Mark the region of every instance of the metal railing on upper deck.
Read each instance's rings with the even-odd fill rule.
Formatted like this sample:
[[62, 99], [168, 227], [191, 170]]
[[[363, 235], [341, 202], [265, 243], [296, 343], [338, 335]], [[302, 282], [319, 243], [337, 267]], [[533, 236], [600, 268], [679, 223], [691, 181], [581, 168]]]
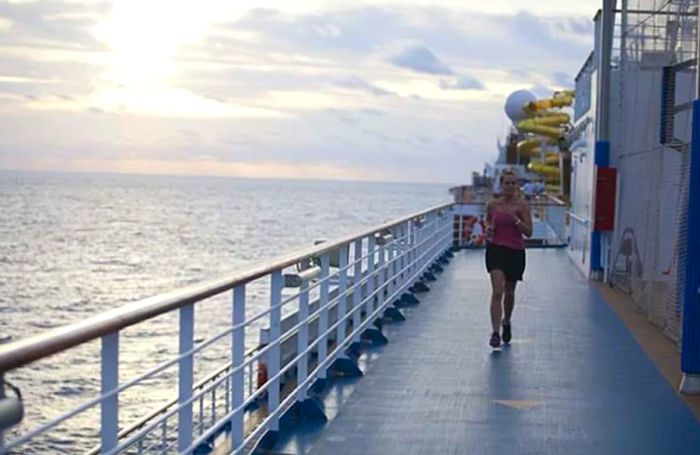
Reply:
[[[562, 247], [567, 245], [569, 240], [569, 233], [568, 204], [550, 195], [543, 195], [531, 199], [529, 203], [533, 222], [533, 235], [526, 242], [526, 247]], [[482, 202], [456, 203], [454, 210], [455, 216], [453, 227], [455, 245], [464, 248], [478, 248], [486, 245], [485, 227], [486, 203]]]
[[[93, 340], [101, 339], [101, 370], [93, 374], [99, 377], [101, 394], [53, 419], [21, 433], [6, 432], [4, 445], [0, 437], [0, 454], [23, 453], [36, 441], [71, 419], [96, 407], [100, 408], [99, 447], [91, 453], [113, 454], [132, 453], [190, 453], [211, 448], [216, 440], [225, 434], [232, 453], [241, 453], [267, 431], [278, 431], [280, 417], [293, 403], [307, 399], [309, 387], [315, 380], [325, 378], [332, 363], [373, 324], [396, 299], [400, 298], [453, 243], [453, 204], [444, 204], [334, 241], [330, 241], [253, 266], [241, 273], [132, 303], [70, 325], [0, 347], [0, 379], [12, 376], [13, 371], [55, 354], [75, 349]], [[120, 333], [127, 328], [176, 311], [179, 316], [177, 334], [179, 341], [177, 355], [132, 378], [120, 378]], [[120, 394], [145, 383], [163, 371], [177, 368], [177, 398], [126, 428], [120, 425]], [[230, 322], [225, 329], [202, 340], [194, 340], [194, 322], [198, 304], [211, 297], [227, 293], [231, 294]], [[217, 342], [229, 342], [228, 355], [220, 360], [221, 368], [195, 384], [195, 360]], [[245, 292], [255, 281], [269, 279], [268, 308], [251, 315]], [[262, 320], [269, 320], [265, 344], [245, 353], [246, 329], [258, 329]], [[247, 421], [250, 408], [262, 402], [267, 409], [258, 423]], [[295, 379], [292, 390], [282, 395], [281, 383], [292, 375]], [[300, 266], [308, 268], [286, 281], [284, 271]], [[300, 288], [291, 295], [283, 295], [284, 284]], [[313, 290], [318, 296], [315, 302], [309, 301]]]

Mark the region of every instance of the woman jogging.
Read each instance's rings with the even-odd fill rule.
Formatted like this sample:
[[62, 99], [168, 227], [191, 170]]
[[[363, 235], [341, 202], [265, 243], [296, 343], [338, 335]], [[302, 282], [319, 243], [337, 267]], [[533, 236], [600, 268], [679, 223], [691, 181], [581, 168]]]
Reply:
[[[489, 344], [494, 348], [511, 341], [511, 318], [514, 306], [516, 281], [521, 281], [525, 267], [525, 248], [523, 236], [530, 237], [532, 233], [532, 222], [529, 204], [517, 195], [517, 177], [511, 169], [502, 173], [500, 177], [500, 195], [488, 203], [486, 209], [487, 236], [486, 267], [491, 279], [492, 291], [490, 314], [493, 329]], [[502, 324], [502, 334], [498, 333]]]

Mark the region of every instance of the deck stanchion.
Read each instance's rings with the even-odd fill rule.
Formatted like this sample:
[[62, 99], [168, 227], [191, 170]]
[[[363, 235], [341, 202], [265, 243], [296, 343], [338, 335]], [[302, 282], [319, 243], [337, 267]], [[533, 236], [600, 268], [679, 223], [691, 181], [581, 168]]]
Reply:
[[[103, 395], [117, 388], [118, 387], [119, 355], [119, 332], [116, 332], [102, 337], [101, 356], [101, 392]], [[118, 394], [115, 394], [110, 397], [106, 398], [101, 401], [101, 436], [100, 434], [102, 452], [106, 452], [116, 447], [118, 443], [118, 429], [119, 425], [118, 408]]]
[[367, 275], [368, 279], [367, 284], [367, 293], [366, 291], [367, 298], [364, 307], [364, 309], [367, 315], [371, 314], [374, 309], [374, 297], [370, 297], [374, 293], [376, 276], [375, 273], [376, 247], [376, 241], [374, 236], [368, 236], [368, 241]]
[[[364, 307], [367, 317], [370, 317], [371, 314], [376, 308], [374, 304], [375, 297], [373, 295], [375, 288], [375, 281], [377, 277], [375, 265], [376, 251], [376, 242], [374, 236], [368, 236], [368, 247], [367, 274], [368, 279], [367, 283], [366, 300]], [[388, 342], [380, 330], [376, 328], [368, 328], [362, 333], [361, 338], [369, 341], [374, 344], [384, 344]]]
[[[339, 272], [337, 293], [338, 297], [337, 314], [337, 319], [343, 318], [348, 314], [346, 306], [347, 296], [346, 297], [347, 285], [347, 273], [349, 250], [349, 245], [344, 245], [339, 248]], [[362, 376], [362, 372], [357, 366], [355, 362], [346, 355], [341, 355], [335, 359], [330, 369], [334, 375], [349, 376], [355, 377]], [[337, 345], [341, 345], [345, 343], [347, 321], [342, 321], [337, 325], [336, 340]], [[318, 412], [313, 412], [314, 416], [317, 420], [320, 417]], [[325, 416], [321, 411], [320, 413], [325, 420]]]
[[406, 276], [406, 272], [404, 268], [406, 264], [406, 227], [404, 222], [399, 225], [399, 238], [401, 239], [399, 242], [399, 254], [397, 267], [399, 271], [397, 278], [396, 286], [400, 288], [403, 287], [404, 277]]
[[409, 277], [412, 277], [415, 271], [416, 267], [415, 260], [416, 254], [415, 247], [416, 241], [415, 228], [413, 224], [409, 221], [406, 222], [408, 233], [408, 251], [409, 273]]
[[[326, 360], [328, 353], [328, 341], [325, 333], [328, 329], [328, 324], [329, 318], [328, 313], [329, 291], [330, 287], [329, 280], [329, 254], [324, 252], [321, 256], [321, 274], [319, 278], [320, 282], [320, 298], [319, 303], [320, 313], [318, 327], [319, 341], [317, 345], [318, 353], [318, 360], [319, 364]], [[327, 375], [327, 371], [324, 367], [318, 374], [318, 378], [322, 380], [326, 379]]]
[[395, 260], [396, 260], [397, 245], [400, 234], [397, 228], [392, 229], [392, 237], [386, 249], [387, 258], [386, 259], [386, 283], [387, 287], [386, 288], [389, 294], [393, 294], [395, 292], [396, 284], [395, 280], [396, 266]]
[[193, 394], [193, 355], [190, 353], [194, 346], [194, 304], [189, 304], [180, 309], [179, 365], [178, 396], [178, 404], [180, 408], [178, 412], [178, 448], [180, 452], [184, 451], [192, 444], [193, 438], [193, 411], [191, 402], [187, 403], [191, 398]]
[[[281, 357], [281, 349], [280, 345], [281, 329], [281, 310], [282, 290], [284, 282], [281, 270], [275, 270], [270, 275], [271, 279], [270, 286], [269, 341], [270, 349], [267, 354], [266, 374], [267, 400], [268, 413], [274, 413], [280, 405], [280, 379], [267, 379], [276, 377], [280, 371]], [[260, 443], [260, 447], [269, 448], [274, 446], [278, 438], [280, 425], [278, 417], [271, 420], [268, 426], [268, 430], [264, 435]]]
[[[347, 288], [347, 273], [349, 249], [348, 245], [344, 245], [339, 248], [339, 263], [338, 282], [337, 293], [338, 297], [337, 312], [337, 319], [339, 320], [346, 317], [347, 311], [347, 298], [346, 294]], [[337, 343], [340, 344], [344, 342], [346, 335], [346, 321], [344, 320], [337, 326], [336, 339]]]
[[[281, 270], [277, 270], [271, 273], [270, 304], [271, 308], [270, 317], [270, 328], [269, 332], [271, 348], [269, 352], [268, 361], [268, 378], [274, 378], [280, 372], [281, 354], [281, 348], [279, 342], [281, 334], [281, 295], [283, 284], [283, 278]], [[272, 413], [277, 410], [280, 403], [280, 381], [278, 377], [277, 379], [271, 379], [267, 389], [268, 399], [268, 412]], [[270, 430], [275, 431], [279, 431], [279, 419], [274, 419], [270, 426]]]
[[[361, 305], [362, 299], [362, 285], [358, 285], [362, 280], [362, 239], [357, 239], [355, 242], [355, 267], [353, 273], [353, 278], [356, 287], [352, 294], [352, 329], [355, 330], [362, 322], [362, 309]], [[360, 334], [356, 333], [352, 343], [360, 343]]]
[[[245, 353], [245, 327], [242, 325], [245, 321], [245, 292], [246, 290], [245, 285], [239, 285], [233, 289], [232, 315], [234, 327], [240, 325], [240, 327], [235, 328], [232, 333], [232, 366], [234, 369], [243, 364]], [[240, 408], [244, 401], [244, 370], [240, 369], [233, 374], [231, 383], [232, 409]], [[243, 443], [244, 437], [244, 411], [240, 410], [232, 416], [231, 425], [231, 431], [232, 447], [237, 447]], [[252, 376], [250, 381], [252, 384]]]
[[[391, 292], [387, 275], [386, 264], [387, 266], [386, 257], [386, 247], [383, 242], [378, 245], [378, 263], [377, 261], [378, 268], [377, 279], [378, 283], [377, 302], [377, 307], [381, 307], [384, 303], [386, 294], [390, 294]], [[379, 328], [381, 327], [382, 319], [378, 318], [375, 323]]]
[[[0, 373], [0, 400], [4, 399], [6, 396], [4, 381], [3, 375], [4, 374]], [[1, 452], [4, 446], [4, 436], [3, 431], [4, 430], [0, 429], [0, 450]]]
[[[304, 323], [299, 329], [299, 333], [297, 339], [297, 352], [301, 355], [297, 365], [297, 383], [302, 384], [308, 376], [308, 353], [306, 352], [308, 347], [309, 331], [308, 323]], [[303, 280], [301, 284], [299, 296], [299, 300], [298, 321], [306, 321], [309, 316], [309, 284], [307, 280]], [[307, 397], [307, 392], [306, 388], [300, 388], [297, 399], [302, 403]]]
[[[300, 353], [300, 358], [297, 364], [297, 384], [301, 384], [305, 382], [308, 376], [309, 363], [308, 348], [309, 330], [308, 321], [299, 327], [299, 334], [297, 338], [297, 352]], [[315, 399], [309, 397], [307, 387], [301, 387], [297, 393], [297, 399], [299, 407], [299, 413], [302, 418], [308, 420], [326, 420], [326, 417], [321, 407]], [[304, 321], [308, 319], [310, 311], [309, 300], [309, 282], [305, 279], [301, 284], [299, 298], [299, 321]]]

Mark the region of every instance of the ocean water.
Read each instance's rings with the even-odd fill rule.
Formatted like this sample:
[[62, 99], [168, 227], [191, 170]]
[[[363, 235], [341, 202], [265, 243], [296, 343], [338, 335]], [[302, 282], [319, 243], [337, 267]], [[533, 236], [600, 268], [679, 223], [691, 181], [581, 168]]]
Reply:
[[[448, 185], [235, 179], [235, 178], [0, 172], [0, 340], [14, 340], [77, 321], [117, 306], [205, 280], [225, 276], [256, 262], [311, 244], [315, 239], [340, 237], [449, 200]], [[32, 428], [99, 393], [99, 341], [7, 374], [7, 378], [22, 389], [27, 407], [22, 429]], [[124, 381], [177, 353], [177, 313], [123, 331], [120, 337], [120, 381]], [[80, 453], [97, 445], [98, 409], [92, 409], [18, 453]], [[126, 426], [146, 410], [157, 408], [176, 391], [162, 386], [176, 376], [176, 369], [120, 396], [120, 423]], [[200, 340], [227, 326], [230, 309], [224, 296], [197, 306], [196, 336]], [[198, 379], [220, 364], [216, 353], [227, 349], [223, 345], [220, 350], [196, 360]], [[250, 289], [251, 312], [266, 305], [264, 283]]]

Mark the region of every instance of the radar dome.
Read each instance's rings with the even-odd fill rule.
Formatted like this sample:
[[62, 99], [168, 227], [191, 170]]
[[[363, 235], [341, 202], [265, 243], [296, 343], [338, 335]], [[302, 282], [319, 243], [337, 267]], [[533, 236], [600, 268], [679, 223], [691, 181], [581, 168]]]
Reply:
[[526, 115], [522, 108], [528, 103], [537, 100], [537, 96], [529, 90], [517, 90], [509, 95], [506, 101], [505, 108], [506, 113], [513, 123], [515, 123], [526, 118]]

